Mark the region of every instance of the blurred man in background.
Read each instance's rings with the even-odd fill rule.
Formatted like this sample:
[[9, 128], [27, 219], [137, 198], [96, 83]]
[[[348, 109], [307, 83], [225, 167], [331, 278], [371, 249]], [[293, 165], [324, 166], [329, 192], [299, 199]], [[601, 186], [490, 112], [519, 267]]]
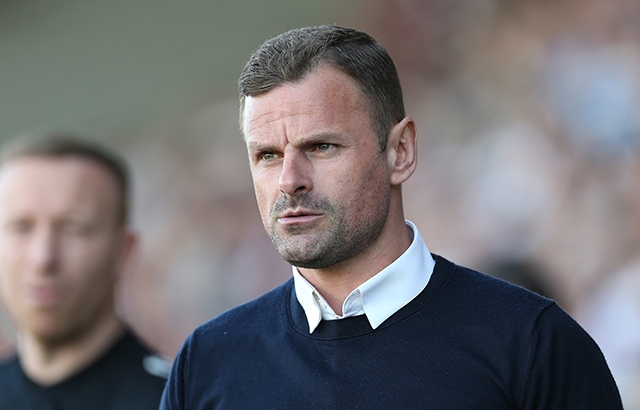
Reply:
[[246, 143], [258, 206], [265, 228], [280, 255], [293, 266], [293, 278], [262, 297], [234, 309], [199, 327], [187, 340], [177, 357], [163, 397], [163, 409], [262, 408], [298, 408], [569, 409], [621, 409], [620, 395], [603, 356], [595, 342], [556, 303], [524, 289], [455, 264], [429, 252], [416, 226], [404, 218], [402, 185], [416, 170], [417, 132], [413, 119], [405, 114], [401, 88], [395, 66], [384, 48], [365, 33], [343, 27], [322, 26], [292, 30], [267, 41], [252, 55], [240, 78], [241, 124]]
[[0, 364], [0, 409], [157, 409], [165, 380], [156, 370], [161, 360], [144, 347], [116, 314], [115, 298], [116, 284], [136, 249], [136, 236], [129, 230], [129, 178], [127, 166], [119, 156], [95, 144], [68, 135], [46, 135], [41, 137], [19, 140], [4, 148], [0, 162], [0, 298], [17, 330], [17, 355]]

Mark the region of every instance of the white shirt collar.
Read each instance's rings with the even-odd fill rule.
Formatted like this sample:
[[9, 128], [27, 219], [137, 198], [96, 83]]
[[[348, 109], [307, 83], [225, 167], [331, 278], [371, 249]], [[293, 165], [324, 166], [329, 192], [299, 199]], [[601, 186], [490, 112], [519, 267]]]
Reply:
[[405, 224], [413, 231], [413, 240], [408, 249], [397, 259], [381, 271], [352, 291], [345, 300], [343, 304], [343, 316], [337, 315], [320, 294], [299, 272], [296, 267], [292, 267], [296, 297], [303, 308], [308, 321], [310, 333], [314, 331], [322, 319], [329, 320], [334, 320], [357, 315], [365, 314], [372, 328], [374, 329], [420, 294], [427, 284], [433, 271], [435, 263], [416, 226], [406, 219]]

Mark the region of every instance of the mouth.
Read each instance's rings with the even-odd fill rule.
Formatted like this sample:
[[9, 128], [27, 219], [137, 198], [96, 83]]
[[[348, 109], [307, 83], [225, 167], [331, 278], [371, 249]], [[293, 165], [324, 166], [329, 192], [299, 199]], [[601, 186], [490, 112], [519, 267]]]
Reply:
[[27, 291], [27, 299], [33, 304], [39, 306], [50, 306], [58, 304], [62, 298], [62, 292], [60, 288], [55, 286], [32, 286]]
[[297, 209], [295, 210], [287, 211], [276, 218], [277, 222], [285, 226], [300, 225], [313, 223], [320, 219], [323, 215], [317, 212], [301, 209]]

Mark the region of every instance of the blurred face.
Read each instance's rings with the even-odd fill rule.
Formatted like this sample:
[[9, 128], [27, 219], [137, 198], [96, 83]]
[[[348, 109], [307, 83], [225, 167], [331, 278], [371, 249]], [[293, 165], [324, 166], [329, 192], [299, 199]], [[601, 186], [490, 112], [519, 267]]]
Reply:
[[21, 333], [28, 333], [48, 343], [59, 343], [82, 334], [96, 324], [101, 316], [113, 311], [113, 287], [124, 255], [125, 235], [123, 227], [118, 222], [118, 191], [116, 183], [108, 171], [92, 161], [76, 157], [58, 158], [33, 156], [11, 160], [0, 168], [0, 295], [5, 307]]
[[350, 77], [329, 66], [323, 66], [300, 82], [284, 84], [264, 94], [246, 99], [243, 120], [243, 129], [248, 149], [252, 174], [257, 200], [264, 226], [277, 249], [284, 259], [298, 267], [316, 269], [327, 268], [358, 255], [370, 246], [380, 235], [385, 224], [389, 207], [390, 187], [386, 156], [381, 153], [363, 98]]

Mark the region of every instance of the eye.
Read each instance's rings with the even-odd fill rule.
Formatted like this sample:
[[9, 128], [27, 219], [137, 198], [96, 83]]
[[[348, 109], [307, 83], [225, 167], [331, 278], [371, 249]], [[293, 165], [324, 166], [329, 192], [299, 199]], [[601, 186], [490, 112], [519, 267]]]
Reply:
[[271, 152], [263, 152], [259, 154], [259, 160], [264, 161], [269, 161], [275, 159], [276, 159], [277, 155], [275, 153]]
[[23, 234], [27, 233], [32, 229], [33, 225], [31, 221], [24, 219], [20, 219], [18, 220], [14, 220], [9, 222], [6, 226], [7, 230], [13, 233], [19, 234]]
[[278, 155], [276, 152], [270, 151], [261, 151], [256, 154], [256, 163], [260, 163], [260, 162], [264, 163], [273, 161], [277, 159], [278, 159]]
[[332, 144], [324, 143], [319, 143], [317, 146], [318, 151], [325, 151], [331, 148]]
[[67, 234], [65, 235], [81, 236], [85, 235], [89, 232], [90, 228], [86, 224], [78, 222], [70, 221], [62, 224], [60, 228], [62, 233]]

